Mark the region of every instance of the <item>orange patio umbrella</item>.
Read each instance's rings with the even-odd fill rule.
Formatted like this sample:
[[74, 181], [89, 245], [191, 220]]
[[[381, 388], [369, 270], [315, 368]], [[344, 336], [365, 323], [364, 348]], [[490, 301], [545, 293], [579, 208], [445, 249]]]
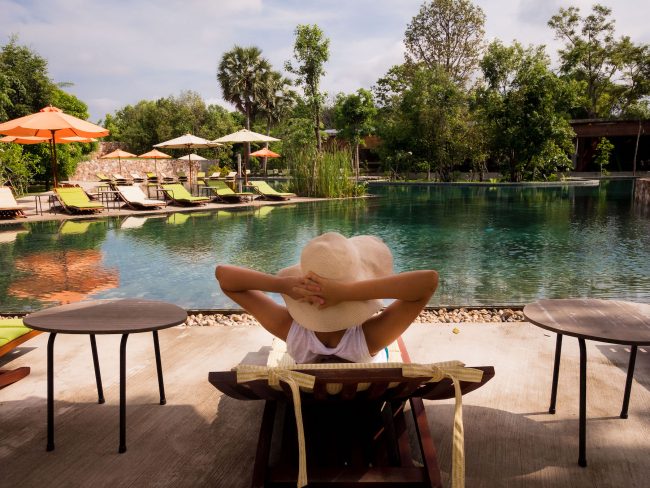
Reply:
[[12, 136], [45, 137], [51, 141], [52, 147], [52, 167], [54, 186], [58, 185], [57, 176], [56, 138], [77, 136], [82, 137], [103, 137], [109, 134], [108, 130], [89, 122], [67, 114], [57, 107], [48, 106], [36, 113], [8, 121], [0, 124], [0, 134]]
[[118, 159], [119, 171], [122, 174], [121, 162], [121, 158], [135, 158], [139, 157], [134, 154], [118, 149], [100, 157], [100, 159]]
[[171, 156], [156, 149], [154, 149], [146, 153], [139, 155], [138, 158], [150, 159], [154, 159], [155, 171], [157, 175], [157, 159], [169, 159], [173, 156]]
[[[31, 136], [7, 136], [0, 138], [0, 142], [24, 144], [35, 144], [47, 142], [51, 143], [51, 138], [47, 137]], [[74, 143], [72, 142], [84, 143], [97, 142], [96, 138], [83, 137], [79, 136], [61, 137], [57, 135], [54, 139], [55, 143]]]
[[250, 156], [274, 158], [280, 157], [280, 155], [272, 151], [267, 148], [263, 148], [259, 150], [251, 153]]

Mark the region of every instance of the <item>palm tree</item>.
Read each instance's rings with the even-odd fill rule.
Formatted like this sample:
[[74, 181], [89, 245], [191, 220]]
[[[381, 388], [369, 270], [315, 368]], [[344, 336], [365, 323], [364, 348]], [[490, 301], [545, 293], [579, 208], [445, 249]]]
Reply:
[[[288, 78], [284, 77], [277, 71], [270, 70], [264, 73], [262, 81], [264, 95], [259, 101], [257, 109], [266, 118], [267, 126], [267, 135], [270, 135], [270, 131], [271, 127], [274, 122], [279, 122], [285, 115], [289, 113], [294, 104], [297, 95], [295, 91], [291, 89], [292, 83]], [[267, 158], [263, 158], [263, 172], [266, 173], [267, 169]], [[268, 148], [268, 142], [264, 145]]]
[[[232, 49], [224, 54], [218, 67], [217, 78], [222, 90], [223, 98], [227, 101], [233, 103], [237, 109], [245, 115], [246, 121], [246, 129], [250, 129], [250, 124], [260, 100], [264, 97], [263, 81], [265, 74], [272, 69], [269, 61], [261, 56], [261, 50], [255, 46], [245, 47], [235, 45]], [[245, 151], [244, 170], [248, 165], [251, 144], [247, 142]]]

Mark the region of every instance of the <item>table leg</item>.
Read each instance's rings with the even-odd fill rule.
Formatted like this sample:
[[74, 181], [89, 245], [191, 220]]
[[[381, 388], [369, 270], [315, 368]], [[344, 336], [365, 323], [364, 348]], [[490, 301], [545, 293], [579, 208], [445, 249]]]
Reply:
[[579, 457], [578, 464], [582, 467], [587, 467], [586, 454], [586, 359], [586, 346], [584, 338], [579, 338], [580, 360], [580, 394], [579, 417]]
[[125, 439], [126, 435], [125, 427], [126, 419], [126, 409], [125, 405], [126, 401], [126, 345], [129, 334], [123, 334], [120, 345], [120, 440], [118, 452], [122, 453], [126, 452], [126, 443]]
[[623, 404], [620, 416], [620, 418], [627, 419], [628, 417], [628, 409], [632, 383], [634, 372], [637, 349], [637, 345], [631, 345], [631, 353], [629, 362], [626, 382], [624, 396]]
[[552, 385], [551, 398], [549, 409], [549, 414], [555, 414], [556, 410], [556, 406], [557, 392], [559, 373], [561, 353], [563, 335], [558, 333], [556, 340], [555, 356], [554, 365]]
[[52, 332], [50, 335], [48, 340], [47, 359], [47, 438], [47, 446], [46, 450], [50, 451], [54, 450], [54, 428], [53, 421], [54, 423], [53, 410], [53, 346], [57, 333]]
[[94, 369], [96, 378], [97, 389], [98, 393], [98, 403], [101, 404], [105, 403], [103, 392], [101, 376], [99, 363], [96, 343], [95, 334], [90, 334], [90, 339], [93, 358]]
[[164, 388], [161, 360], [159, 344], [158, 333], [155, 329], [153, 332], [153, 337], [158, 378], [160, 397], [160, 404], [165, 406], [166, 402]]

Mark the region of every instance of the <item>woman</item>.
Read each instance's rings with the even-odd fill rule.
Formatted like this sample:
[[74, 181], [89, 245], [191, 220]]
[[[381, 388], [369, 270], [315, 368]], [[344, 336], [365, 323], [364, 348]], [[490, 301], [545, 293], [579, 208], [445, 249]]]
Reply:
[[[437, 288], [439, 274], [431, 269], [394, 274], [391, 252], [381, 240], [373, 236], [356, 236], [348, 239], [333, 231], [312, 239], [302, 250], [299, 264], [282, 270], [276, 276], [245, 268], [218, 264], [215, 274], [224, 293], [257, 319], [266, 330], [287, 343], [287, 351], [298, 364], [333, 360], [342, 360], [354, 362], [387, 362], [386, 347], [400, 336], [420, 313]], [[263, 292], [281, 293], [287, 306], [276, 303]], [[383, 298], [395, 301], [381, 311]]]

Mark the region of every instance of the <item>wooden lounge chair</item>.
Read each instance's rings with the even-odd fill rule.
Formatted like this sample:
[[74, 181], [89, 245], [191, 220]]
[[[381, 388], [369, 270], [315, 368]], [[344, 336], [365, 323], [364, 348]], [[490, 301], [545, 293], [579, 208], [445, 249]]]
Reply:
[[163, 183], [174, 183], [178, 181], [173, 177], [169, 176], [164, 173], [161, 172], [160, 174]]
[[152, 172], [147, 172], [146, 175], [147, 179], [147, 183], [151, 183], [156, 184], [158, 183], [158, 177], [156, 173]]
[[293, 193], [288, 193], [278, 192], [270, 186], [267, 182], [263, 181], [249, 181], [249, 186], [251, 186], [254, 190], [265, 198], [272, 200], [289, 200], [297, 195]]
[[131, 179], [132, 177], [133, 182], [140, 183], [144, 182], [145, 178], [139, 174], [137, 173], [130, 173]]
[[70, 213], [95, 212], [101, 212], [105, 207], [100, 202], [92, 201], [81, 187], [59, 187], [54, 189], [54, 193], [63, 208]]
[[[4, 356], [16, 347], [40, 333], [28, 328], [23, 325], [22, 319], [0, 319], [0, 357]], [[31, 373], [29, 367], [21, 367], [13, 370], [0, 370], [0, 389], [18, 381]]]
[[148, 198], [139, 186], [131, 185], [122, 186], [121, 184], [115, 187], [120, 197], [128, 207], [138, 210], [147, 209], [152, 209], [166, 206], [167, 204], [165, 201]]
[[237, 173], [236, 171], [232, 171], [224, 175], [223, 174], [220, 178], [220, 179], [224, 180], [232, 180], [236, 179]]
[[113, 180], [114, 185], [123, 185], [121, 186], [132, 184], [132, 180], [130, 180], [126, 178], [120, 174], [112, 174], [114, 181]]
[[98, 178], [101, 183], [106, 183], [108, 184], [113, 183], [113, 178], [108, 176], [103, 173], [96, 173], [96, 177]]
[[[430, 434], [422, 399], [436, 400], [454, 398], [456, 391], [451, 375], [458, 380], [459, 394], [465, 394], [483, 385], [495, 375], [492, 367], [464, 368], [461, 363], [440, 363], [436, 365], [411, 365], [400, 338], [400, 348], [403, 362], [380, 365], [345, 363], [332, 364], [290, 365], [283, 357], [272, 367], [241, 365], [231, 371], [209, 373], [209, 382], [228, 396], [242, 400], [265, 400], [253, 472], [252, 487], [304, 486], [308, 481], [310, 486], [363, 486], [375, 484], [388, 487], [442, 487], [435, 445]], [[462, 445], [454, 443], [452, 476], [460, 486], [464, 481], [464, 462]], [[420, 452], [411, 452], [404, 408], [407, 400], [410, 404]], [[462, 439], [462, 420], [458, 395], [453, 439]], [[421, 458], [423, 466], [415, 466], [413, 453]], [[277, 425], [282, 440], [276, 444], [278, 432], [274, 432]], [[270, 453], [274, 445], [278, 452]]]
[[209, 202], [211, 198], [193, 196], [179, 183], [172, 184], [163, 184], [162, 188], [169, 199], [174, 203], [185, 206], [198, 205], [203, 205]]
[[208, 185], [207, 188], [215, 195], [218, 200], [229, 203], [236, 203], [248, 200], [253, 200], [256, 195], [250, 192], [243, 192], [239, 193], [234, 191], [227, 185], [225, 181], [219, 180], [207, 180]]
[[207, 178], [211, 180], [215, 180], [219, 178], [220, 178], [220, 173], [218, 172], [214, 172]]
[[2, 186], [0, 188], [0, 218], [7, 218], [26, 217], [23, 208], [19, 206], [11, 190], [12, 189], [8, 187]]

